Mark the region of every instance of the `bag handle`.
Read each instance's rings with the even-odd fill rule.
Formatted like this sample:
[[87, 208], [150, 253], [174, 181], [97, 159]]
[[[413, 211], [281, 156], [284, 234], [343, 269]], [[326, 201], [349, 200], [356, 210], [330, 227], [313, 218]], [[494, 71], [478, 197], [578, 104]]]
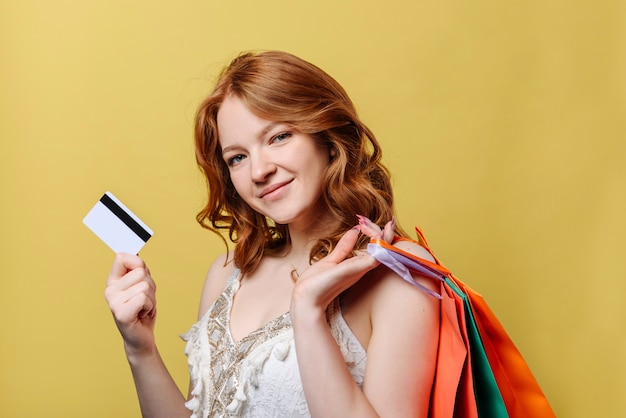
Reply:
[[[381, 239], [371, 239], [366, 251], [382, 264], [388, 267], [406, 281], [434, 297], [441, 299], [441, 295], [417, 282], [411, 275], [411, 271], [436, 280], [443, 281], [452, 274], [446, 268], [438, 264], [436, 264], [396, 247]], [[399, 237], [393, 240], [396, 242], [401, 239]]]

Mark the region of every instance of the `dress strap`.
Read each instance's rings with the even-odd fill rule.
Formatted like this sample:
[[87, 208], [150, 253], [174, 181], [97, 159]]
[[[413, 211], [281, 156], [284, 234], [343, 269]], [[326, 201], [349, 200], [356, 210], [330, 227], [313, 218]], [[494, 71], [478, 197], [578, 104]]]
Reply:
[[231, 286], [235, 280], [238, 280], [241, 272], [239, 268], [238, 267], [234, 267], [232, 272], [230, 276], [228, 278], [225, 285], [225, 288], [227, 288]]

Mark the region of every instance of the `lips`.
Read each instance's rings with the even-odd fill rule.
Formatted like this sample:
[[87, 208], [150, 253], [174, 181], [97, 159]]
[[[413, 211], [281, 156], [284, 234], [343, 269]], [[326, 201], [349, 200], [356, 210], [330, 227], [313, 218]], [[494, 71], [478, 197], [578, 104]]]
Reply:
[[288, 180], [288, 181], [276, 183], [269, 186], [263, 189], [259, 195], [259, 198], [263, 198], [267, 195], [268, 195], [285, 186], [290, 183], [291, 183], [292, 180]]

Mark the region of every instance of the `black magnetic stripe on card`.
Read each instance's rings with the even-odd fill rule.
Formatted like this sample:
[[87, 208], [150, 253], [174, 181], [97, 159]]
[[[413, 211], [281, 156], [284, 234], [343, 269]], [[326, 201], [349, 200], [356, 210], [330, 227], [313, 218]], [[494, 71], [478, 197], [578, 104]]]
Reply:
[[151, 237], [151, 234], [147, 231], [138, 223], [125, 211], [114, 201], [107, 195], [105, 193], [99, 201], [106, 206], [110, 210], [141, 239], [145, 242]]

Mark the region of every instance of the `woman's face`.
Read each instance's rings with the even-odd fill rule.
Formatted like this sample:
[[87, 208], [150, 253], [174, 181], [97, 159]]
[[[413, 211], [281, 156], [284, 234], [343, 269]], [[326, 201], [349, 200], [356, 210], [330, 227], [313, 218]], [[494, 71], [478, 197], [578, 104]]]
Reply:
[[320, 199], [322, 191], [324, 170], [328, 167], [330, 159], [329, 150], [319, 146], [310, 135], [302, 134], [289, 125], [269, 121], [259, 118], [248, 109], [238, 97], [229, 94], [221, 105], [217, 118], [219, 137], [223, 158], [229, 168], [231, 180], [240, 197], [256, 211], [272, 219], [277, 223], [306, 228], [313, 220], [318, 219], [323, 206]]

